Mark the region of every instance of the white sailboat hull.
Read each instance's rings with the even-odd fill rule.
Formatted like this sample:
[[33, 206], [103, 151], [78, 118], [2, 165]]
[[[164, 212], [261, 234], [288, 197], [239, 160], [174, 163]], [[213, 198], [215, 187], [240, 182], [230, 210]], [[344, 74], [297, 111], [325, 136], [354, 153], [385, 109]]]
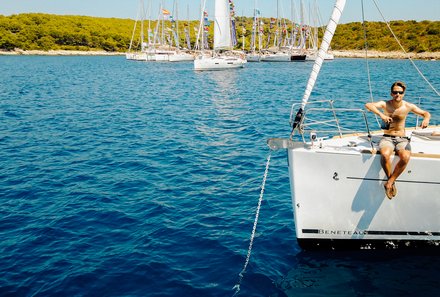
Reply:
[[184, 53], [176, 53], [169, 55], [169, 61], [172, 62], [188, 61], [192, 61], [194, 60], [194, 56], [192, 54]]
[[134, 60], [136, 55], [134, 54], [136, 53], [129, 52], [131, 53], [126, 53], [125, 55], [127, 60]]
[[[324, 140], [319, 144], [292, 143], [288, 151], [289, 174], [290, 178], [296, 233], [300, 246], [306, 249], [351, 248], [405, 248], [425, 246], [440, 246], [440, 137], [428, 139], [412, 136], [411, 143], [413, 155], [405, 171], [395, 182], [399, 193], [390, 201], [386, 196], [384, 190], [385, 175], [380, 164], [380, 154], [371, 153], [371, 145], [365, 138], [357, 136], [343, 138]], [[393, 165], [399, 158], [395, 157]]]
[[[308, 61], [315, 61], [317, 58], [317, 53], [310, 53], [312, 54], [307, 54], [306, 59]], [[334, 60], [334, 55], [331, 53], [325, 53], [324, 56], [324, 60]]]
[[214, 57], [198, 56], [194, 61], [194, 70], [219, 70], [239, 68], [243, 68], [246, 60], [237, 57], [227, 56], [218, 56]]
[[165, 62], [169, 61], [168, 54], [157, 54], [153, 57], [155, 57], [154, 61], [161, 62]]
[[158, 62], [164, 62], [169, 61], [169, 54], [167, 53], [156, 53], [155, 56], [154, 60]]
[[268, 54], [261, 56], [261, 61], [268, 62], [288, 62], [301, 61], [305, 61], [306, 57], [306, 55], [295, 54], [285, 53], [278, 53], [274, 54]]
[[132, 53], [126, 53], [126, 59], [130, 60], [141, 61], [155, 61], [155, 55], [154, 53], [144, 52], [134, 52]]
[[151, 54], [143, 52], [134, 52], [130, 53], [126, 53], [126, 59], [130, 60], [141, 61], [151, 61], [154, 56], [151, 55]]
[[257, 54], [250, 54], [246, 55], [246, 60], [249, 62], [260, 62], [261, 58], [261, 55]]

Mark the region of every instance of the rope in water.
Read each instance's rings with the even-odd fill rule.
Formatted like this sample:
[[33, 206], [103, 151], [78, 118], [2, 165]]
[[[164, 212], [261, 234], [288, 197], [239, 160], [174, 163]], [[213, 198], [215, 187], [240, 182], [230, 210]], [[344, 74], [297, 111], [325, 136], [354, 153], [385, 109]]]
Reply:
[[240, 273], [239, 274], [239, 278], [237, 284], [231, 289], [235, 290], [235, 292], [233, 296], [237, 296], [240, 290], [240, 286], [244, 276], [244, 274], [246, 270], [249, 263], [254, 240], [258, 221], [265, 188], [266, 181], [267, 179], [270, 162], [271, 157], [271, 153], [268, 154], [265, 170], [263, 177], [260, 194], [255, 217], [252, 231], [248, 250], [247, 255], [244, 266]]

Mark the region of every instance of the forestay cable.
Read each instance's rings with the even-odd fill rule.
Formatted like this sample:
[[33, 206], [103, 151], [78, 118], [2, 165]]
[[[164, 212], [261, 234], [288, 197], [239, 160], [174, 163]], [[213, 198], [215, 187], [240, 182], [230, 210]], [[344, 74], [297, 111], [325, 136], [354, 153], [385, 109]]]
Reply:
[[267, 179], [270, 162], [271, 156], [271, 152], [270, 152], [267, 158], [267, 160], [265, 170], [263, 177], [260, 194], [256, 211], [256, 215], [254, 221], [252, 232], [251, 234], [249, 246], [245, 263], [243, 268], [239, 274], [239, 278], [236, 285], [232, 288], [235, 292], [233, 296], [237, 296], [240, 290], [240, 286], [246, 270], [249, 263], [254, 240], [256, 232], [256, 229], [258, 221], [265, 188], [266, 181]]
[[[362, 16], [362, 25], [363, 27], [364, 41], [365, 57], [367, 74], [370, 97], [370, 101], [374, 103], [374, 99], [372, 89], [371, 77], [369, 64], [368, 55], [368, 48], [367, 33], [365, 17], [364, 8], [364, 2], [365, 1], [361, 0]], [[380, 123], [377, 115], [375, 113], [375, 118], [376, 122], [380, 128]]]
[[362, 21], [364, 38], [364, 42], [365, 56], [367, 72], [369, 89], [371, 103], [372, 102], [374, 101], [372, 90], [371, 77], [370, 73], [370, 69], [368, 59], [368, 49], [367, 34], [365, 18], [364, 9], [364, 2], [365, 1], [361, 0], [362, 16]]

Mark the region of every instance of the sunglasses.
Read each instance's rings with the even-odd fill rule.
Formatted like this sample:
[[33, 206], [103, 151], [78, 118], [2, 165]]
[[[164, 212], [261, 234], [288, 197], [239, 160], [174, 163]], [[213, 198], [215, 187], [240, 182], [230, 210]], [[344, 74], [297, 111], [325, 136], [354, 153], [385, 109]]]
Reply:
[[400, 94], [404, 94], [404, 91], [392, 91], [391, 93], [394, 95]]

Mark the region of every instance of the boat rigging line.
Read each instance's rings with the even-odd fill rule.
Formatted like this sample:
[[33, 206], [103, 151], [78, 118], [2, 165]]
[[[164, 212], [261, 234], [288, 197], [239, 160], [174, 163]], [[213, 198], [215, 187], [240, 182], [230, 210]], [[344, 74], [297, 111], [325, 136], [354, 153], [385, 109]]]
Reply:
[[[388, 21], [384, 16], [378, 5], [377, 1], [373, 0], [374, 5], [375, 5], [377, 10], [381, 16], [388, 29], [401, 49], [405, 56], [406, 56], [418, 73], [438, 96], [440, 96], [440, 94], [435, 88], [428, 80], [419, 69], [412, 59], [405, 50], [401, 43], [392, 29]], [[368, 78], [368, 82], [370, 97], [371, 102], [375, 101], [374, 100], [372, 89], [371, 77], [369, 64], [368, 59], [368, 50], [367, 31], [364, 10], [364, 0], [361, 0], [362, 17], [362, 21], [364, 40], [364, 45], [366, 66], [366, 70]], [[379, 127], [380, 125], [379, 120], [377, 115], [374, 116]], [[420, 103], [420, 97], [419, 99], [419, 105]], [[418, 116], [417, 119], [418, 122]]]
[[[368, 83], [370, 96], [370, 101], [374, 103], [374, 100], [372, 88], [371, 77], [369, 64], [368, 55], [368, 44], [366, 24], [365, 20], [364, 5], [364, 0], [361, 0], [362, 21], [362, 23], [364, 39], [365, 59], [366, 63], [366, 70], [368, 79]], [[375, 115], [375, 119], [379, 127], [380, 127], [380, 123], [377, 115]]]
[[365, 56], [367, 72], [369, 89], [370, 97], [372, 103], [374, 100], [374, 99], [372, 91], [372, 85], [371, 80], [370, 69], [368, 59], [368, 49], [367, 34], [365, 18], [364, 7], [364, 2], [365, 1], [361, 0], [362, 18], [363, 33], [364, 37], [364, 42]]
[[384, 16], [378, 5], [376, 0], [372, 0], [386, 25], [401, 49], [415, 68], [419, 74], [431, 88], [440, 98], [440, 94], [435, 88], [423, 74], [405, 50], [404, 48], [395, 34], [386, 18]]
[[239, 276], [238, 280], [236, 284], [232, 289], [236, 291], [235, 292], [233, 296], [237, 296], [238, 295], [240, 290], [240, 286], [249, 263], [252, 250], [253, 246], [253, 244], [256, 232], [256, 228], [258, 223], [259, 215], [263, 198], [265, 187], [269, 169], [271, 156], [272, 151], [270, 151], [267, 158], [265, 170], [263, 177], [260, 194], [256, 211], [252, 232], [250, 238], [250, 240], [247, 254], [245, 262], [243, 268], [239, 274]]

